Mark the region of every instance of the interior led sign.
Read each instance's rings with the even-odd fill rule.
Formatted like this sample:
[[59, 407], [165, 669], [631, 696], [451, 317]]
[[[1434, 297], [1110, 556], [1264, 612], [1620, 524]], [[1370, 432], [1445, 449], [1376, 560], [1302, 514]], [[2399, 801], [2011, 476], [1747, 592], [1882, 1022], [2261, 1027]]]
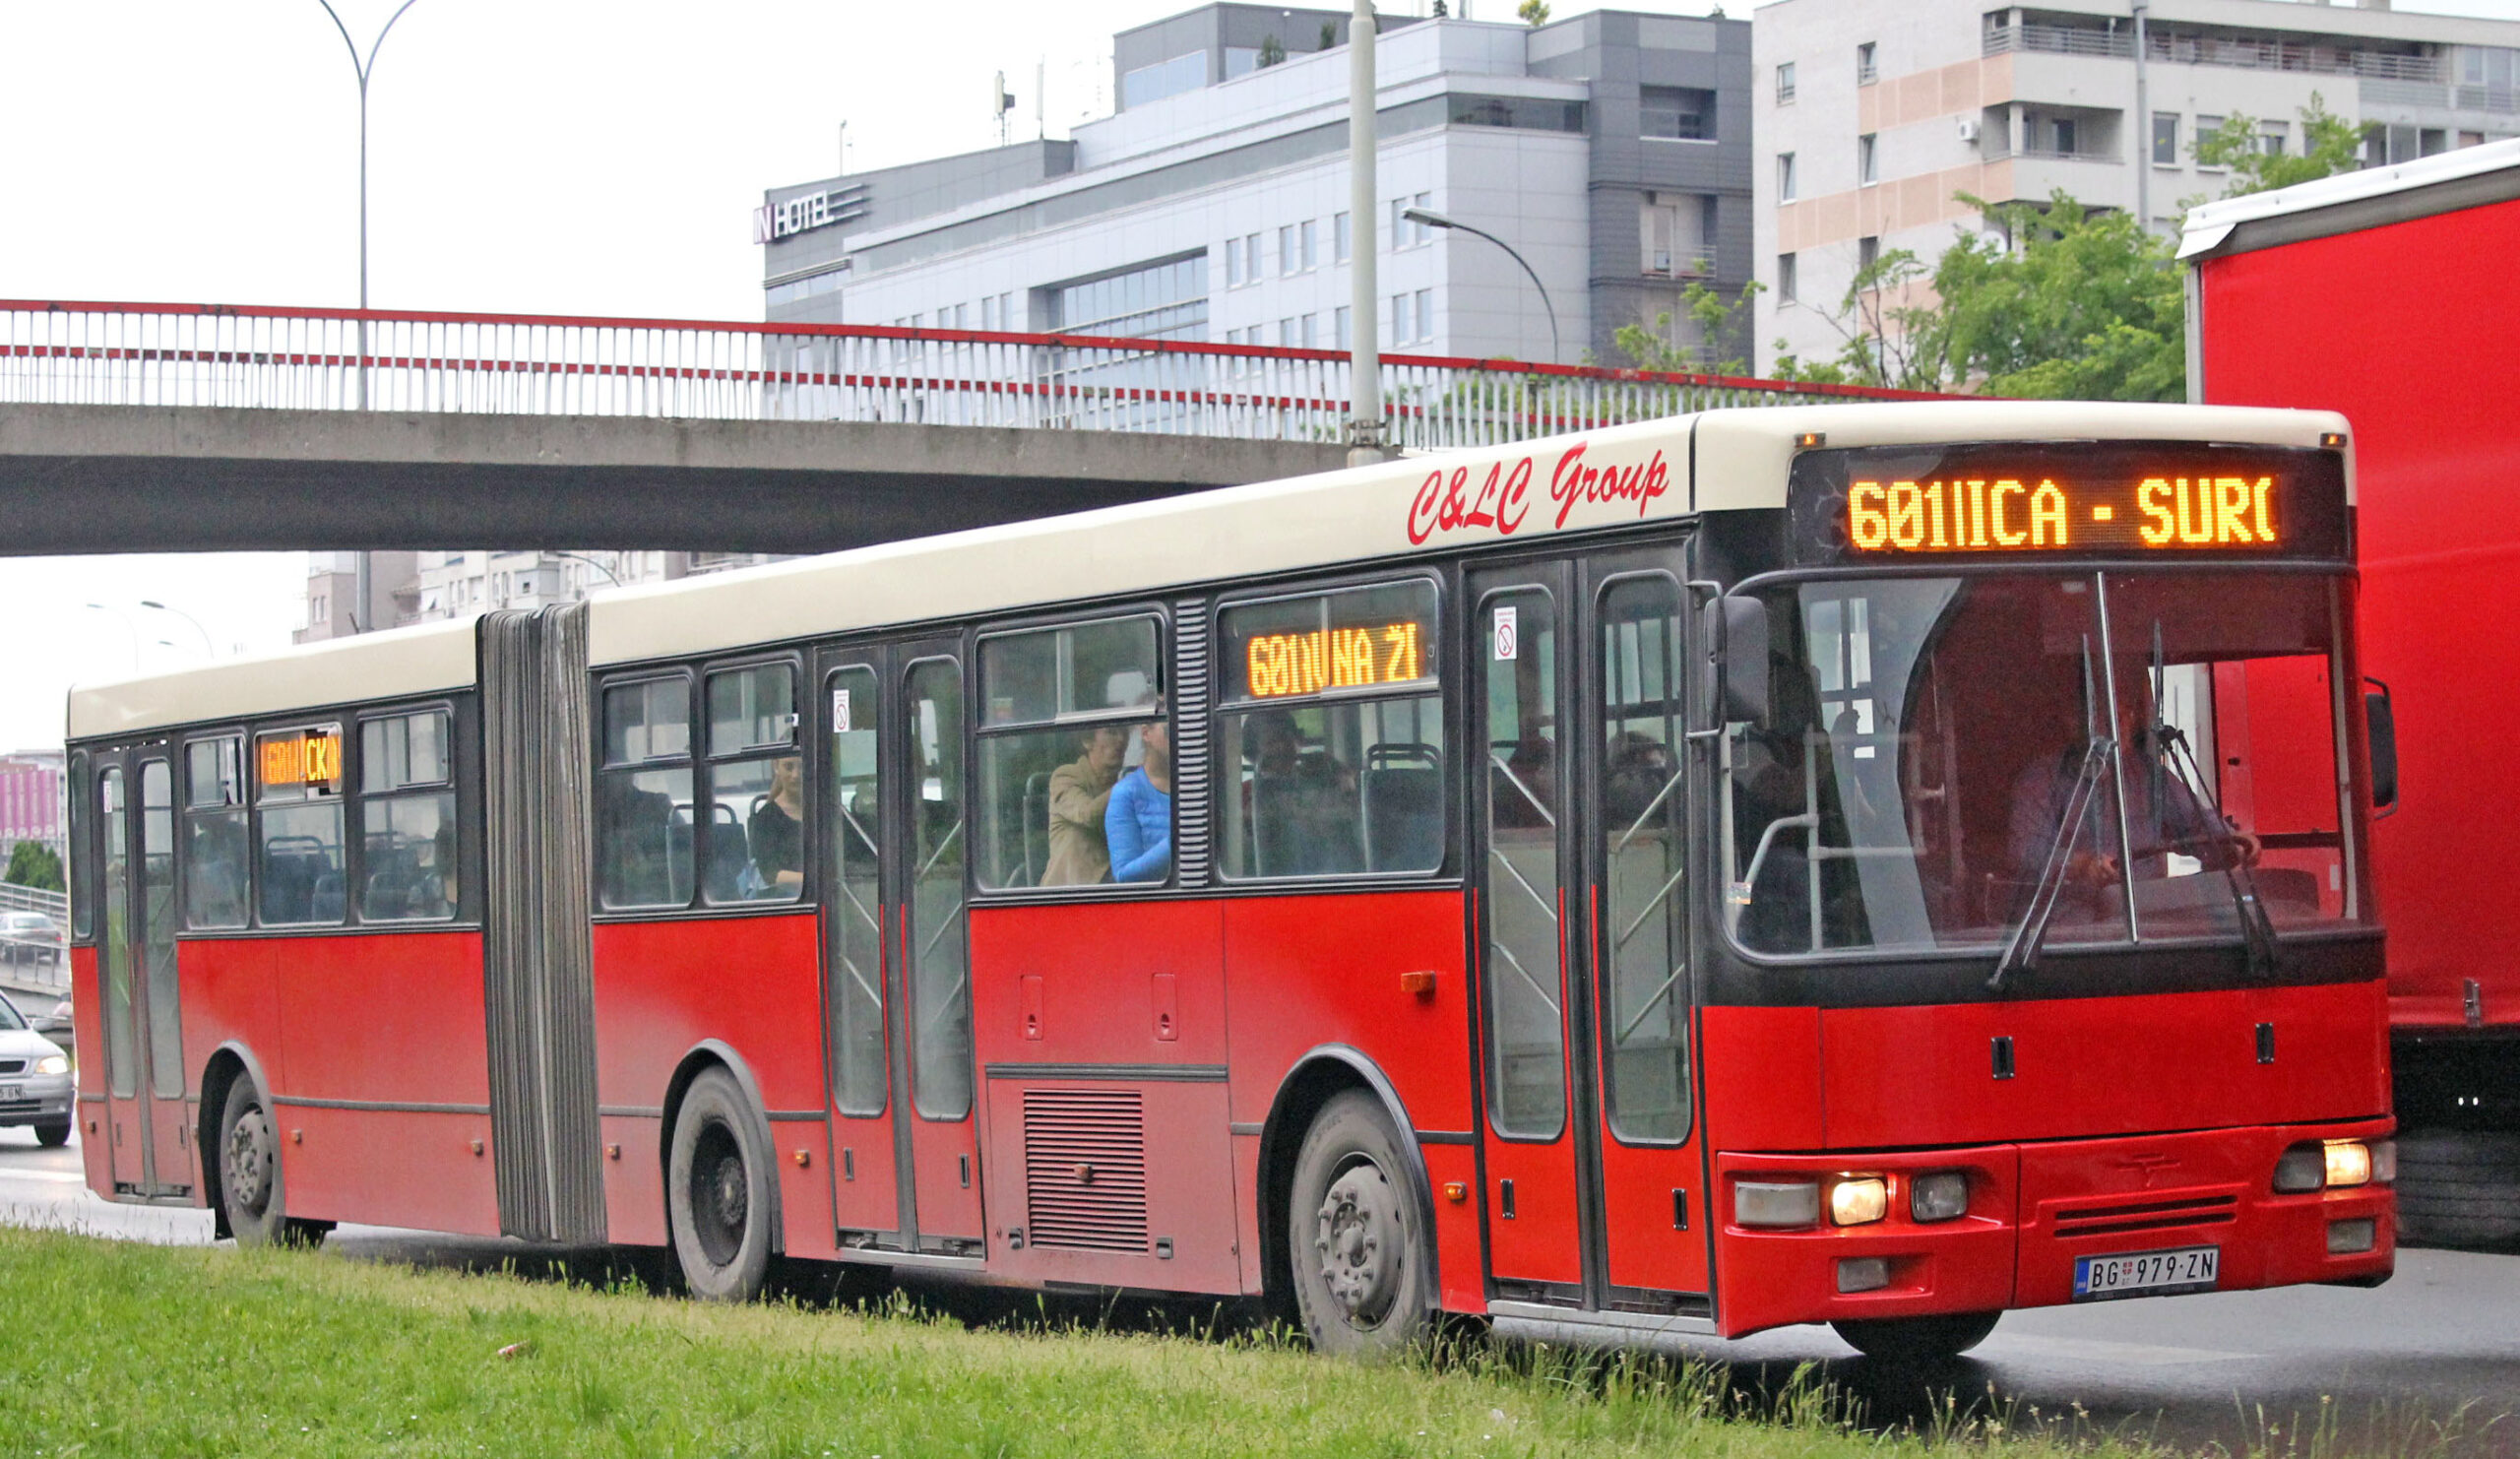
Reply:
[[1317, 693], [1329, 689], [1407, 683], [1423, 679], [1421, 625], [1414, 620], [1375, 625], [1340, 627], [1303, 632], [1265, 633], [1250, 637], [1244, 652], [1248, 693], [1251, 698], [1277, 698]]
[[2273, 474], [2244, 475], [2164, 474], [2103, 479], [2046, 476], [1959, 476], [1922, 480], [1855, 478], [1847, 484], [1845, 529], [1848, 541], [1858, 551], [1938, 552], [2277, 547], [2285, 541]]
[[342, 777], [342, 737], [338, 730], [322, 730], [264, 736], [259, 743], [259, 768], [262, 787], [267, 790], [293, 787], [329, 790], [337, 789]]

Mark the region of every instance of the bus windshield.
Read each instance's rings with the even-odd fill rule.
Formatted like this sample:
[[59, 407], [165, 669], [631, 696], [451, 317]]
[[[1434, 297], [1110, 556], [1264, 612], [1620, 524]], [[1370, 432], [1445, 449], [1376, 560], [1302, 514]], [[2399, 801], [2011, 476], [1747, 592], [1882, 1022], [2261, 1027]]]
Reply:
[[1874, 949], [1993, 948], [2023, 917], [2045, 868], [2061, 881], [2048, 945], [2243, 934], [2240, 893], [2253, 890], [2278, 933], [2368, 919], [2347, 832], [2351, 802], [2340, 772], [2338, 625], [2350, 610], [2342, 579], [2295, 574], [2191, 572], [1915, 577], [1798, 582], [1767, 590], [1771, 687], [1767, 720], [1730, 725], [1723, 738], [1729, 920], [1744, 948], [1771, 956]]

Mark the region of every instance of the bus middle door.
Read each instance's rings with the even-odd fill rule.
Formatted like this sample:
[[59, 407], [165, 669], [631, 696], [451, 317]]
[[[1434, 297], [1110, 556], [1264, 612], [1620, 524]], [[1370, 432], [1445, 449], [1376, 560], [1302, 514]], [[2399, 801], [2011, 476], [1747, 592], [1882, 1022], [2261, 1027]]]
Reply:
[[99, 951], [110, 1164], [116, 1188], [143, 1195], [181, 1194], [193, 1186], [177, 975], [173, 792], [170, 761], [163, 745], [153, 745], [101, 759], [97, 793], [104, 846], [104, 910]]

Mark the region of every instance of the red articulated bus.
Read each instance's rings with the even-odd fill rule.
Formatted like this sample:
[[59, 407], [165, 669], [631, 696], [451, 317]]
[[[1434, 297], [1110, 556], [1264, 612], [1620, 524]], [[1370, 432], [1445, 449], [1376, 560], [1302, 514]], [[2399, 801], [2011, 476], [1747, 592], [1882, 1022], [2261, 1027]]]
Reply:
[[[2381, 942], [2364, 862], [2368, 796], [2355, 660], [2350, 459], [2335, 415], [2179, 407], [1917, 403], [1731, 411], [914, 541], [87, 689], [72, 697], [81, 1115], [90, 1183], [115, 1199], [209, 1205], [239, 1239], [287, 1238], [339, 1221], [669, 1248], [695, 1294], [748, 1298], [775, 1257], [937, 1269], [996, 1281], [1263, 1298], [1330, 1350], [1405, 1343], [1447, 1312], [1730, 1335], [1825, 1320], [1866, 1352], [1957, 1352], [2007, 1308], [2147, 1294], [2385, 1279], [2394, 1256]], [[2247, 770], [2274, 745], [2325, 754], [2315, 784]]]
[[2520, 452], [2511, 432], [2514, 383], [2520, 381], [2520, 292], [2494, 282], [2520, 253], [2520, 139], [2211, 205], [2192, 214], [2182, 254], [2190, 258], [2191, 396], [2219, 404], [2306, 406], [2343, 411], [2355, 423], [2360, 471], [2365, 692], [2374, 700], [2380, 801], [2372, 851], [2393, 911], [2387, 973], [2394, 1034], [2395, 1110], [2405, 1131], [2401, 1199], [2408, 1237], [2451, 1245], [2520, 1239], [2520, 972], [2507, 951], [2520, 941], [2520, 901], [2510, 871], [2520, 853], [2520, 768], [2506, 748], [2520, 707], [2500, 669], [2520, 659], [2520, 630], [2491, 607], [2520, 577]]

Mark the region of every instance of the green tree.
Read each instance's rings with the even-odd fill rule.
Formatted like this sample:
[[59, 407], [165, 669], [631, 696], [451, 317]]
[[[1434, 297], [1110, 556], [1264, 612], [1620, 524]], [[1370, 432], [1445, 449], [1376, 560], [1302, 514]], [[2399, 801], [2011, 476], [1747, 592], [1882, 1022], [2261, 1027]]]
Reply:
[[1998, 396], [2047, 399], [2175, 401], [2184, 399], [2183, 295], [2171, 248], [2122, 213], [2088, 210], [2059, 190], [2045, 203], [1992, 204], [1961, 194], [1993, 228], [1970, 231], [1943, 252], [1930, 270], [1905, 249], [1886, 252], [1856, 276], [1832, 320], [1844, 341], [1835, 358], [1809, 361], [1782, 353], [1772, 371], [1777, 377], [1924, 390], [1972, 389]]
[[1282, 64], [1288, 57], [1283, 43], [1275, 33], [1264, 34], [1255, 63], [1260, 69]]
[[1964, 195], [2002, 234], [1973, 233], [1946, 250], [1934, 273], [1954, 379], [1977, 381], [1984, 393], [2027, 398], [2178, 402], [2185, 398], [2183, 293], [2171, 245], [2122, 212], [2087, 210], [2060, 190], [2044, 207], [2026, 203], [1991, 205]]
[[1613, 334], [1614, 345], [1639, 369], [1672, 373], [1749, 374], [1750, 365], [1738, 352], [1729, 355], [1720, 352], [1747, 337], [1747, 323], [1752, 300], [1763, 286], [1755, 282], [1747, 283], [1735, 297], [1728, 299], [1703, 281], [1693, 281], [1683, 289], [1680, 314], [1696, 323], [1702, 344], [1692, 349], [1670, 341], [1674, 313], [1662, 311], [1650, 327], [1640, 320], [1622, 325]]
[[2327, 111], [2321, 95], [2313, 91], [2308, 104], [2298, 111], [2302, 133], [2302, 149], [2299, 155], [2262, 149], [2258, 118], [2232, 114], [2214, 132], [2199, 134], [2190, 151], [2200, 166], [2229, 167], [2232, 179], [2223, 196], [2240, 196], [2314, 180], [2359, 167], [2365, 138], [2381, 124], [2374, 122], [2359, 125]]
[[1534, 29], [1546, 24], [1550, 16], [1550, 7], [1546, 0], [1523, 0], [1517, 11], [1517, 16]]
[[45, 843], [34, 841], [18, 841], [13, 849], [5, 874], [0, 879], [13, 884], [53, 891], [64, 891], [65, 887], [61, 857]]

